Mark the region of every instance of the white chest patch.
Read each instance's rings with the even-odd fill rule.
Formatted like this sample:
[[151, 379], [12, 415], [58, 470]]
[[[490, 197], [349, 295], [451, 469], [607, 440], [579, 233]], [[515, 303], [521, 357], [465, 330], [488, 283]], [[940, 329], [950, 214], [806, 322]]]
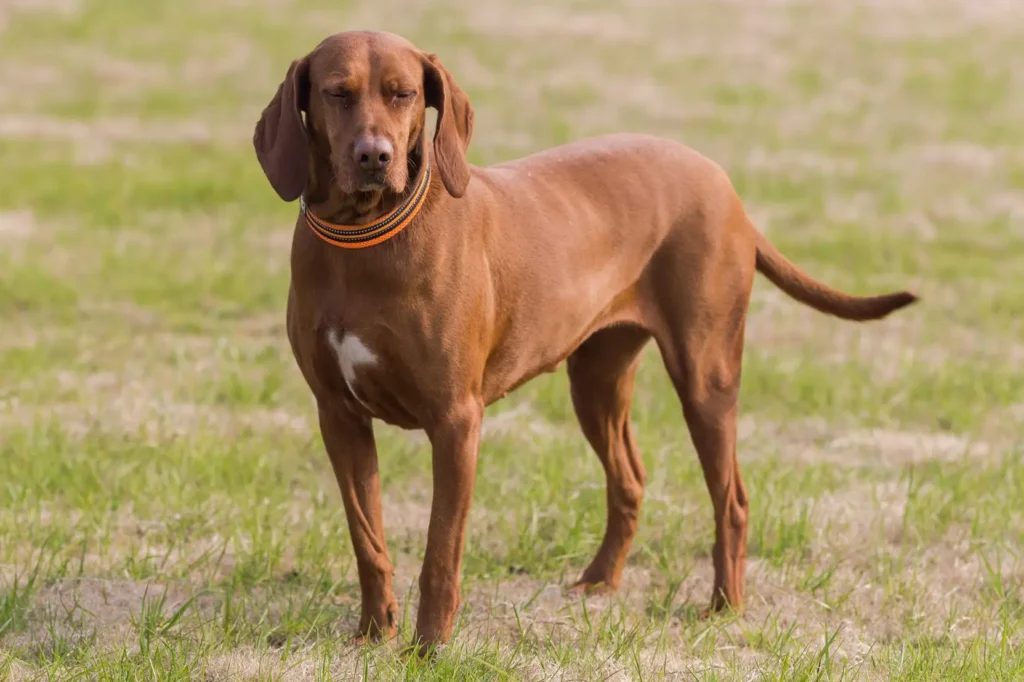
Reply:
[[339, 339], [338, 331], [331, 329], [328, 334], [328, 340], [337, 355], [342, 375], [350, 392], [362, 403], [356, 390], [356, 370], [360, 367], [371, 366], [377, 364], [377, 356], [356, 336], [352, 334], [345, 334]]

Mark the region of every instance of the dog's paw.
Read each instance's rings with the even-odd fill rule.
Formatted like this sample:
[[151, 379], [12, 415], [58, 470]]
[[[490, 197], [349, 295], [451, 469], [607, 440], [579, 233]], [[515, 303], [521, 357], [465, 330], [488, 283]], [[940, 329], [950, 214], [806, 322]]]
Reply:
[[383, 627], [378, 626], [374, 623], [363, 625], [355, 632], [351, 635], [350, 644], [357, 646], [363, 646], [376, 644], [394, 639], [398, 633], [397, 625], [392, 621], [387, 626]]
[[613, 593], [614, 589], [604, 582], [591, 582], [581, 580], [567, 588], [567, 593], [572, 596], [586, 596], [590, 597], [607, 595]]
[[711, 606], [702, 608], [697, 611], [697, 618], [700, 620], [708, 620], [714, 618], [736, 616], [741, 615], [742, 607], [734, 608], [724, 601], [720, 602], [715, 601]]
[[348, 641], [349, 645], [356, 647], [361, 647], [374, 644], [380, 641], [365, 633], [356, 632], [350, 636]]
[[394, 639], [397, 634], [397, 628], [390, 628], [385, 630], [377, 630], [373, 632], [362, 632], [358, 631], [352, 634], [349, 640], [350, 645], [359, 647], [379, 644]]
[[399, 652], [399, 657], [403, 662], [408, 663], [413, 661], [430, 662], [436, 661], [439, 656], [445, 651], [448, 645], [444, 643], [429, 643], [422, 641], [415, 643], [411, 643], [403, 647]]

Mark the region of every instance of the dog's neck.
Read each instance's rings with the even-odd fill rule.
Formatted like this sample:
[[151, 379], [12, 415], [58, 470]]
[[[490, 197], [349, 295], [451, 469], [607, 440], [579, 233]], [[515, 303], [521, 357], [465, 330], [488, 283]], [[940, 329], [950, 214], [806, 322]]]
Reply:
[[318, 217], [330, 223], [356, 226], [370, 223], [398, 208], [410, 195], [414, 190], [421, 171], [424, 160], [423, 156], [425, 148], [419, 144], [408, 156], [408, 178], [405, 186], [401, 192], [384, 189], [363, 192], [347, 193], [342, 191], [334, 180], [334, 173], [328, 158], [322, 157], [313, 157], [309, 188], [306, 193], [308, 204]]

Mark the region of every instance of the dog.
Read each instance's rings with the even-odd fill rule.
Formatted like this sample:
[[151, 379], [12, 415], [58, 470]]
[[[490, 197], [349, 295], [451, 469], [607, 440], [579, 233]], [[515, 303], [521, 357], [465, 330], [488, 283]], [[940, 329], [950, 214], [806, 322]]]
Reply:
[[[736, 459], [736, 421], [746, 314], [756, 270], [796, 301], [845, 320], [877, 320], [918, 300], [908, 291], [868, 297], [847, 295], [811, 278], [786, 259], [752, 224], [723, 168], [694, 150], [674, 141], [634, 133], [590, 138], [485, 168], [470, 166], [465, 155], [475, 127], [471, 102], [441, 61], [394, 33], [344, 32], [328, 37], [306, 56], [295, 60], [255, 127], [254, 148], [263, 171], [281, 200], [301, 200], [292, 243], [286, 331], [297, 364], [316, 401], [321, 435], [342, 495], [362, 589], [358, 637], [376, 639], [394, 636], [398, 611], [385, 537], [373, 420], [426, 432], [432, 447], [433, 491], [414, 642], [422, 651], [449, 641], [460, 602], [460, 573], [484, 409], [532, 378], [566, 364], [574, 408], [583, 433], [605, 467], [608, 519], [602, 543], [573, 590], [613, 590], [618, 586], [638, 522], [646, 474], [628, 416], [640, 351], [653, 339], [675, 388], [710, 492], [715, 518], [714, 581], [709, 612], [742, 606], [749, 502]], [[428, 107], [438, 112], [431, 145], [425, 115]]]

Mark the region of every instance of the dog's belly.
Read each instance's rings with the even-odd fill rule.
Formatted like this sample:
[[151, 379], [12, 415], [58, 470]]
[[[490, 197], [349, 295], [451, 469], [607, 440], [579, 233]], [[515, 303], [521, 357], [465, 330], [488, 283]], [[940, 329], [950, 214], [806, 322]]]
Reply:
[[[590, 336], [601, 329], [620, 324], [643, 324], [633, 287], [615, 288], [605, 282], [605, 286], [553, 287], [545, 293], [537, 292], [535, 307], [513, 318], [506, 337], [490, 358], [483, 382], [485, 402], [491, 404], [542, 373], [554, 372]], [[590, 273], [595, 280], [607, 279], [607, 273]]]

